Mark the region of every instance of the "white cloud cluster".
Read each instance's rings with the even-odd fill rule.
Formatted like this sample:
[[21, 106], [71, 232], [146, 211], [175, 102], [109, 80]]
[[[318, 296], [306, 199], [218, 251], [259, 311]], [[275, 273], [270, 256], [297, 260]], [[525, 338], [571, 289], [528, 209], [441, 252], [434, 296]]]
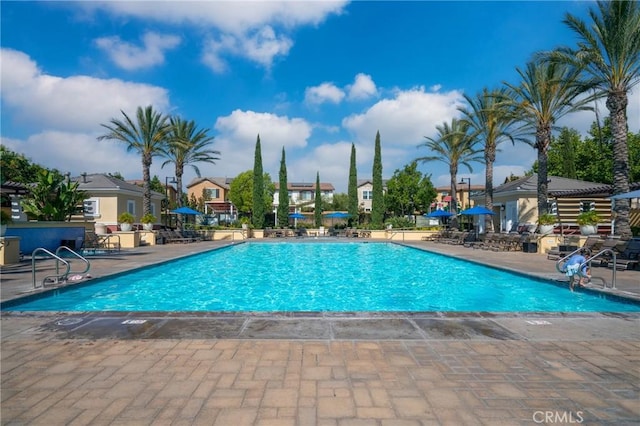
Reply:
[[[340, 14], [348, 1], [344, 0], [332, 1], [305, 2], [295, 1], [220, 2], [216, 1], [189, 2], [187, 7], [184, 3], [167, 1], [163, 2], [132, 1], [128, 2], [80, 2], [86, 12], [99, 9], [118, 16], [132, 17], [177, 25], [192, 25], [209, 32], [216, 30], [217, 34], [208, 36], [202, 55], [203, 62], [216, 72], [223, 72], [228, 68], [223, 56], [230, 54], [248, 59], [269, 68], [277, 56], [287, 55], [294, 42], [285, 33], [298, 26], [317, 25], [333, 14]], [[117, 39], [118, 47], [122, 44]], [[281, 34], [275, 28], [280, 28]]]
[[357, 141], [373, 141], [378, 130], [388, 145], [409, 145], [416, 146], [424, 140], [424, 136], [432, 136], [435, 130], [435, 126], [459, 116], [458, 108], [464, 100], [462, 92], [456, 90], [444, 93], [432, 92], [426, 92], [423, 87], [419, 87], [405, 91], [397, 91], [394, 98], [380, 100], [363, 113], [352, 115], [344, 119], [342, 123], [344, 127], [354, 134]]
[[0, 60], [2, 67], [0, 91], [3, 101], [4, 107], [12, 113], [13, 119], [27, 124], [37, 129], [54, 129], [64, 131], [93, 131], [111, 118], [120, 115], [120, 109], [131, 114], [140, 105], [152, 105], [159, 110], [166, 111], [169, 104], [167, 91], [162, 88], [145, 84], [127, 82], [116, 79], [100, 79], [82, 75], [63, 78], [43, 73], [29, 56], [21, 52], [2, 48], [0, 52]]
[[164, 63], [166, 51], [176, 48], [181, 42], [180, 37], [172, 35], [164, 35], [154, 32], [146, 32], [142, 38], [142, 46], [138, 46], [122, 41], [119, 36], [97, 38], [94, 43], [101, 49], [108, 54], [112, 61], [121, 68], [128, 70], [135, 70], [150, 67]]
[[328, 82], [323, 83], [317, 86], [309, 87], [305, 91], [305, 103], [312, 105], [319, 105], [325, 103], [329, 103], [338, 104], [345, 99], [352, 100], [362, 100], [377, 96], [378, 90], [371, 76], [359, 72], [356, 76], [353, 84], [346, 86], [345, 89], [338, 88], [334, 83]]
[[242, 37], [226, 34], [217, 39], [213, 38], [206, 42], [203, 50], [202, 59], [203, 63], [208, 66], [215, 72], [220, 73], [228, 71], [228, 66], [224, 58], [228, 53], [237, 56], [243, 56], [261, 65], [267, 69], [271, 68], [274, 59], [279, 56], [286, 56], [293, 45], [293, 41], [289, 38], [285, 36], [277, 34], [271, 26], [266, 26], [252, 34], [247, 34]]

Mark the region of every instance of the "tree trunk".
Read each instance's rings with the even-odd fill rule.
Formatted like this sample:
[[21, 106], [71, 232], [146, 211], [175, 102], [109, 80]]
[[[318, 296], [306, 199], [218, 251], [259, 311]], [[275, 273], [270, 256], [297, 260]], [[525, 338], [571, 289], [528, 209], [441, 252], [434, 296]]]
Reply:
[[[177, 204], [177, 208], [182, 207], [183, 194], [182, 193], [182, 181], [183, 167], [177, 166], [175, 171], [176, 175], [176, 182], [177, 188], [176, 187]], [[184, 218], [180, 213], [177, 217], [177, 229], [182, 232], [183, 228]]]
[[[486, 164], [485, 181], [485, 205], [488, 210], [493, 210], [493, 166], [495, 159], [495, 147], [487, 146], [485, 150], [485, 160]], [[494, 228], [493, 217], [490, 215], [485, 215], [485, 232], [493, 232]]]
[[[629, 192], [629, 181], [628, 177], [629, 169], [629, 160], [627, 136], [627, 125], [626, 110], [628, 101], [626, 92], [620, 92], [610, 93], [605, 104], [610, 112], [611, 129], [613, 138], [613, 191], [614, 195]], [[615, 217], [615, 234], [625, 238], [630, 238], [632, 234], [629, 220], [630, 208], [630, 199], [617, 199], [613, 208]]]
[[451, 228], [459, 228], [459, 225], [457, 215], [458, 211], [457, 206], [457, 181], [456, 183], [457, 175], [457, 169], [451, 167], [450, 171], [451, 181], [450, 180], [451, 190], [451, 196], [450, 213], [454, 214], [451, 219]]
[[538, 153], [538, 181], [537, 202], [538, 214], [539, 216], [548, 212], [548, 158], [547, 153], [551, 138], [551, 126], [547, 124], [543, 124], [538, 126], [536, 133], [536, 146]]
[[143, 210], [142, 214], [143, 216], [151, 212], [151, 199], [150, 176], [150, 167], [152, 163], [151, 156], [149, 155], [143, 154], [142, 158], [143, 174]]

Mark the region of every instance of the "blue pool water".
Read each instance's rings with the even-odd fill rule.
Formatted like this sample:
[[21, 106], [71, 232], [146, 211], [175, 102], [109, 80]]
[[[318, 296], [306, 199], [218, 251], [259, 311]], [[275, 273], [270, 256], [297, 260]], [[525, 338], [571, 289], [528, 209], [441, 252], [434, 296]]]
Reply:
[[86, 285], [50, 292], [48, 296], [8, 308], [6, 310], [37, 311], [351, 311], [505, 311], [606, 312], [640, 311], [639, 304], [626, 303], [585, 292], [571, 292], [564, 287], [460, 260], [389, 243], [311, 243], [246, 243], [142, 269]]

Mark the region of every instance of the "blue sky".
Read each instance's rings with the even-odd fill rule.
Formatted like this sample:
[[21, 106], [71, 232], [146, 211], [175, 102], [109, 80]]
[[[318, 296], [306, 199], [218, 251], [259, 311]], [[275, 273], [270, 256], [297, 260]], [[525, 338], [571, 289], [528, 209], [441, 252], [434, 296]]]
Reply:
[[[222, 152], [217, 164], [199, 164], [202, 176], [231, 177], [252, 168], [256, 138], [260, 133], [264, 167], [277, 182], [281, 150], [285, 147], [289, 182], [314, 182], [318, 171], [322, 182], [332, 182], [338, 192], [346, 192], [351, 144], [356, 144], [359, 178], [371, 177], [375, 132], [381, 133], [384, 178], [418, 157], [429, 155], [425, 148], [417, 148], [425, 136], [434, 137], [436, 125], [459, 115], [456, 108], [463, 104], [463, 95], [517, 81], [516, 67], [523, 67], [535, 51], [574, 44], [575, 38], [561, 22], [566, 12], [585, 17], [591, 3], [575, 1], [551, 2], [419, 2], [308, 2], [173, 2], [129, 1], [107, 2], [1, 2], [1, 143], [43, 165], [76, 175], [85, 172], [120, 172], [128, 179], [141, 179], [140, 157], [115, 142], [95, 140], [106, 130], [99, 125], [121, 116], [120, 109], [133, 116], [137, 107], [151, 104], [162, 112], [193, 120], [215, 137], [212, 147]], [[519, 175], [530, 168], [537, 155], [530, 146], [504, 146], [495, 163], [495, 184], [499, 184], [511, 173]], [[449, 184], [448, 167], [441, 162], [421, 163], [420, 168], [438, 186]], [[595, 118], [591, 112], [570, 115], [560, 123], [585, 132]], [[630, 96], [628, 115], [632, 132], [640, 128], [640, 88]], [[484, 183], [484, 165], [474, 164], [472, 173], [462, 167], [458, 176], [470, 177], [473, 185]], [[161, 169], [162, 159], [155, 159], [151, 171], [162, 179], [174, 175], [171, 165]], [[185, 184], [196, 175], [190, 169], [185, 171]]]

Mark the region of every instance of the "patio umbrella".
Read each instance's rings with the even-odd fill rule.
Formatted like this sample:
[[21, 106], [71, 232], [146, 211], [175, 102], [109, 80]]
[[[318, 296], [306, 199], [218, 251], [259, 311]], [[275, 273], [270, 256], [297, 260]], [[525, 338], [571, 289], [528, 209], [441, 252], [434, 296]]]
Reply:
[[340, 219], [348, 218], [350, 215], [348, 213], [340, 212], [333, 212], [326, 214], [327, 219], [328, 218], [342, 218]]
[[[464, 215], [471, 216], [490, 215], [495, 215], [495, 213], [484, 206], [474, 206], [474, 207], [464, 210], [459, 214]], [[478, 226], [474, 227], [476, 228], [476, 237], [477, 237], [480, 231], [480, 222], [478, 222]]]
[[447, 218], [453, 216], [454, 216], [454, 214], [443, 210], [435, 210], [428, 214], [423, 215], [429, 218]]
[[181, 207], [179, 208], [171, 211], [172, 213], [188, 215], [201, 215], [204, 214], [200, 212], [195, 210], [188, 207]]
[[623, 199], [640, 198], [640, 190], [636, 190], [629, 192], [615, 195], [610, 197], [612, 199]]
[[496, 215], [493, 211], [488, 209], [484, 206], [474, 206], [474, 207], [461, 211], [460, 214], [465, 215]]
[[298, 219], [305, 219], [305, 216], [302, 214], [298, 212], [294, 212], [296, 213], [291, 213], [289, 214], [289, 218]]

